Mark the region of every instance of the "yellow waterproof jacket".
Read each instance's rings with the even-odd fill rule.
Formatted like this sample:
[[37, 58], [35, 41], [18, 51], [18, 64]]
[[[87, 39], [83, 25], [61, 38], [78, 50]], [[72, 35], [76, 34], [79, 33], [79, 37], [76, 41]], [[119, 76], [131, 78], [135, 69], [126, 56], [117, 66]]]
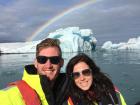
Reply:
[[[12, 86], [8, 87], [2, 90], [0, 90], [0, 105], [26, 105], [24, 100], [17, 86]], [[36, 91], [39, 97], [42, 104], [43, 105], [49, 105], [45, 97], [45, 95], [43, 91], [41, 86], [40, 81], [39, 75], [35, 74], [31, 74], [27, 73], [28, 72], [24, 69], [23, 77], [22, 80], [23, 80], [32, 88]], [[26, 89], [25, 92], [26, 94]]]

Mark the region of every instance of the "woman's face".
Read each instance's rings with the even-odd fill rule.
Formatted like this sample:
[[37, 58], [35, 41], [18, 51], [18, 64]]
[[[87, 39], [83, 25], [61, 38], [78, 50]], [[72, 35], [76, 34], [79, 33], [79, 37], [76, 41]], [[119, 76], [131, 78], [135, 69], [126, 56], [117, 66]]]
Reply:
[[88, 65], [84, 62], [80, 62], [78, 63], [74, 66], [73, 75], [74, 80], [77, 87], [78, 87], [82, 90], [84, 91], [88, 90], [91, 86], [93, 81], [92, 72]]

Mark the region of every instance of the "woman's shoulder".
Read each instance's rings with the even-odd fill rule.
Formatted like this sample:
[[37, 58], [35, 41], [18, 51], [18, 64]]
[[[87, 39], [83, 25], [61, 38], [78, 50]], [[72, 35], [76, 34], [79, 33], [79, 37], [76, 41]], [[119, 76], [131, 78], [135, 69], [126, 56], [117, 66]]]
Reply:
[[118, 87], [115, 86], [114, 88], [118, 98], [119, 102], [123, 104], [121, 105], [126, 105], [125, 99], [124, 98], [122, 94], [118, 88]]

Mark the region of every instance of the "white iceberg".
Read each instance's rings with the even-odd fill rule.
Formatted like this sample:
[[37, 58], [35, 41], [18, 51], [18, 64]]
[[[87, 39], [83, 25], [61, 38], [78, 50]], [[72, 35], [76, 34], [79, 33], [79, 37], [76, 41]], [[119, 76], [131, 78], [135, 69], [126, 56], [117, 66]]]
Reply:
[[[93, 35], [92, 30], [88, 29], [81, 29], [78, 27], [67, 27], [69, 28], [62, 29], [62, 28], [55, 31], [56, 32], [49, 33], [48, 38], [55, 38], [60, 40], [60, 47], [62, 48], [62, 52], [72, 52], [85, 51], [95, 49], [97, 41], [95, 37], [93, 37]], [[0, 49], [1, 53], [34, 53], [36, 50], [36, 46], [41, 40], [37, 41], [27, 42], [23, 43], [25, 42], [8, 43], [0, 43]]]
[[131, 38], [127, 41], [129, 42], [123, 42], [116, 44], [114, 44], [110, 41], [105, 42], [102, 46], [101, 48], [107, 50], [114, 50], [112, 49], [119, 50], [140, 50], [140, 36], [136, 38]]
[[68, 28], [56, 30], [55, 32], [49, 34], [48, 37], [51, 38], [55, 38], [59, 39], [61, 43], [60, 45], [62, 49], [63, 52], [70, 52], [85, 51], [95, 49], [95, 48], [97, 41], [95, 37], [93, 37], [93, 34], [91, 30], [89, 29], [79, 29], [79, 27], [68, 27]]
[[36, 50], [36, 46], [41, 40], [37, 41], [27, 42], [23, 42], [9, 43], [0, 43], [0, 49], [1, 53], [8, 53], [6, 54], [13, 53], [34, 53]]

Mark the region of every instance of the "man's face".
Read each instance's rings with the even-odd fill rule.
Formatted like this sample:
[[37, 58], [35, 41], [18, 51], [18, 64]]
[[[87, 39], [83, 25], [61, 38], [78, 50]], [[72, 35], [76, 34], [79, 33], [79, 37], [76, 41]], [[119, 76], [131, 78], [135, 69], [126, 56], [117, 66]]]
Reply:
[[[58, 58], [60, 54], [58, 53], [60, 53], [58, 48], [56, 47], [47, 47], [49, 48], [45, 48], [40, 51], [38, 56], [48, 57], [49, 59], [45, 60], [47, 61], [43, 63], [40, 63], [39, 60], [38, 62], [36, 58], [35, 62], [35, 66], [37, 69], [39, 74], [42, 75], [46, 75], [50, 80], [54, 80], [56, 78], [60, 71], [60, 69], [63, 65], [63, 59], [59, 59], [61, 60], [57, 63], [56, 64], [57, 56]], [[56, 57], [56, 61], [55, 59], [51, 59], [51, 58], [55, 57]], [[42, 62], [42, 57], [41, 60]]]

